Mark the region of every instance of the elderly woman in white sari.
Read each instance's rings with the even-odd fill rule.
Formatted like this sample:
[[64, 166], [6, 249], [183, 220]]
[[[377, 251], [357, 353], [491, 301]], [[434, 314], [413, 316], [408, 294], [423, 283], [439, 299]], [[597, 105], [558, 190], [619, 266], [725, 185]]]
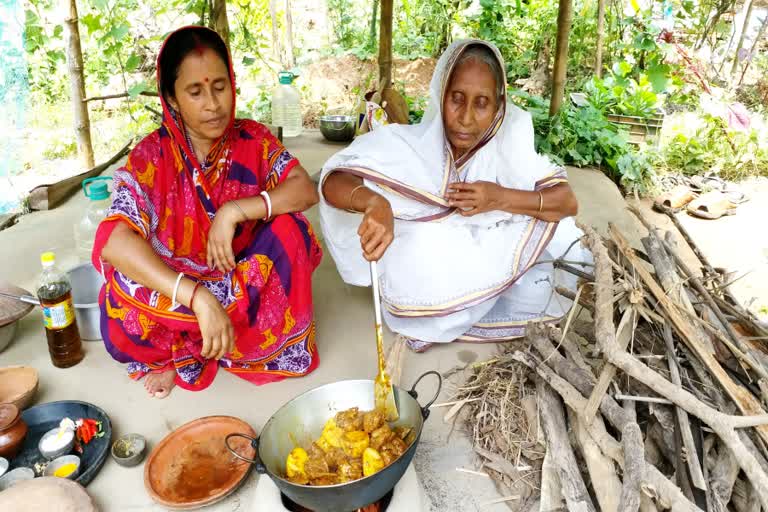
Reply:
[[385, 320], [391, 330], [405, 337], [410, 347], [421, 352], [433, 344], [456, 341], [479, 342], [506, 341], [523, 335], [528, 322], [557, 320], [570, 310], [571, 302], [553, 293], [555, 285], [576, 289], [576, 277], [554, 268], [553, 259], [566, 256], [568, 260], [591, 262], [591, 254], [578, 242], [582, 234], [572, 219], [578, 207], [564, 170], [535, 152], [531, 115], [507, 102], [503, 59], [495, 46], [483, 41], [471, 40], [453, 43], [439, 60], [430, 88], [430, 103], [421, 123], [414, 125], [386, 125], [360, 137], [325, 163], [321, 180], [321, 222], [328, 248], [345, 283], [366, 287], [371, 284], [368, 261], [379, 260], [380, 284]]

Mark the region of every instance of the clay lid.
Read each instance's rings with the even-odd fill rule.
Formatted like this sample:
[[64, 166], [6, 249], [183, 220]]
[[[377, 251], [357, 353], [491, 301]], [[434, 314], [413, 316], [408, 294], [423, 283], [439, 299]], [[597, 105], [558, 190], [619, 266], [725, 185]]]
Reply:
[[[35, 306], [10, 298], [0, 296], [0, 327], [9, 324], [21, 318], [30, 312]], [[7, 283], [0, 282], [0, 292], [9, 293], [15, 295], [30, 295], [29, 292], [19, 287], [11, 285]]]
[[18, 408], [12, 404], [9, 403], [5, 404], [0, 404], [0, 431], [4, 430], [14, 425], [19, 417], [20, 412]]

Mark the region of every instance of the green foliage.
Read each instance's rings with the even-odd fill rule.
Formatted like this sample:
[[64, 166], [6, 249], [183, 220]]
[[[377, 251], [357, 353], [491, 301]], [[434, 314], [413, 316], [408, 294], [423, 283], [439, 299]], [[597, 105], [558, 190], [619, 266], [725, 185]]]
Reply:
[[[604, 79], [594, 77], [585, 86], [585, 90], [588, 95], [588, 99], [591, 105], [602, 112], [606, 113], [647, 118], [657, 114], [659, 99], [645, 74], [641, 75], [639, 82], [632, 78], [626, 78], [615, 72]], [[626, 63], [622, 61], [613, 66], [617, 72], [623, 72], [621, 65]]]
[[602, 168], [609, 177], [629, 191], [636, 190], [643, 193], [648, 187], [653, 177], [653, 169], [649, 158], [638, 156], [628, 143], [626, 134], [608, 121], [600, 110], [590, 105], [580, 108], [565, 105], [553, 118], [548, 116], [548, 102], [542, 99], [517, 90], [510, 90], [512, 100], [532, 115], [534, 126], [536, 150], [548, 155], [559, 163], [580, 166], [594, 166]]
[[701, 125], [691, 134], [678, 133], [665, 145], [661, 153], [662, 164], [667, 170], [692, 175], [713, 172], [726, 179], [741, 179], [754, 175], [768, 175], [768, 149], [766, 137], [754, 129], [745, 132], [730, 130], [726, 122], [720, 117], [704, 113]]

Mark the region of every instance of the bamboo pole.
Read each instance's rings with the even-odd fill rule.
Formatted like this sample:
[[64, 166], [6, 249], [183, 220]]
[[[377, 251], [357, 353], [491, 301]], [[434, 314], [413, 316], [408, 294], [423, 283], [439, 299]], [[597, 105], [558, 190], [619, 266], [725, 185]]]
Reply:
[[84, 69], [78, 23], [78, 14], [76, 0], [70, 0], [69, 14], [65, 21], [68, 48], [67, 59], [70, 81], [71, 99], [74, 111], [74, 126], [80, 159], [86, 168], [92, 168], [95, 164], [91, 136], [89, 115], [87, 105], [84, 101], [85, 95], [85, 88]]
[[564, 96], [567, 71], [568, 47], [568, 40], [571, 28], [573, 15], [572, 4], [572, 0], [559, 0], [559, 7], [557, 23], [557, 28], [556, 49], [553, 74], [552, 92], [551, 97], [549, 114], [552, 116], [558, 112], [562, 104]]
[[228, 48], [230, 43], [229, 32], [229, 27], [226, 9], [226, 0], [213, 0], [213, 7], [211, 15], [212, 19], [212, 27], [222, 38], [227, 46]]
[[739, 61], [739, 54], [743, 46], [747, 30], [748, 30], [753, 6], [753, 0], [746, 0], [743, 10], [744, 16], [741, 32], [738, 41], [734, 55], [733, 64], [731, 70], [732, 80], [735, 80], [735, 75], [738, 69]]
[[598, 0], [597, 25], [596, 32], [597, 37], [596, 44], [595, 63], [594, 70], [595, 74], [599, 79], [602, 75], [602, 62], [604, 41], [605, 21], [605, 0]]
[[286, 27], [286, 63], [291, 68], [295, 68], [295, 61], [293, 41], [293, 26], [291, 8], [291, 0], [285, 0], [285, 5], [286, 13], [285, 11]]

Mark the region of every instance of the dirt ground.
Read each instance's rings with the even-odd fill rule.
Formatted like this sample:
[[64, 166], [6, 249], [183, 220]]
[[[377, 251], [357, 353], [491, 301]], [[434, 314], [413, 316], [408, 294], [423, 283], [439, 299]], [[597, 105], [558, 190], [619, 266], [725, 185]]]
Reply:
[[[348, 115], [354, 112], [356, 105], [365, 92], [375, 88], [378, 71], [377, 60], [362, 60], [352, 55], [324, 59], [307, 66], [300, 81], [307, 89], [302, 91], [303, 97], [304, 125], [308, 127], [317, 127], [318, 117], [327, 113]], [[410, 98], [422, 98], [428, 95], [430, 82], [437, 60], [430, 58], [423, 58], [412, 61], [395, 59], [393, 66], [393, 80], [396, 88]]]

